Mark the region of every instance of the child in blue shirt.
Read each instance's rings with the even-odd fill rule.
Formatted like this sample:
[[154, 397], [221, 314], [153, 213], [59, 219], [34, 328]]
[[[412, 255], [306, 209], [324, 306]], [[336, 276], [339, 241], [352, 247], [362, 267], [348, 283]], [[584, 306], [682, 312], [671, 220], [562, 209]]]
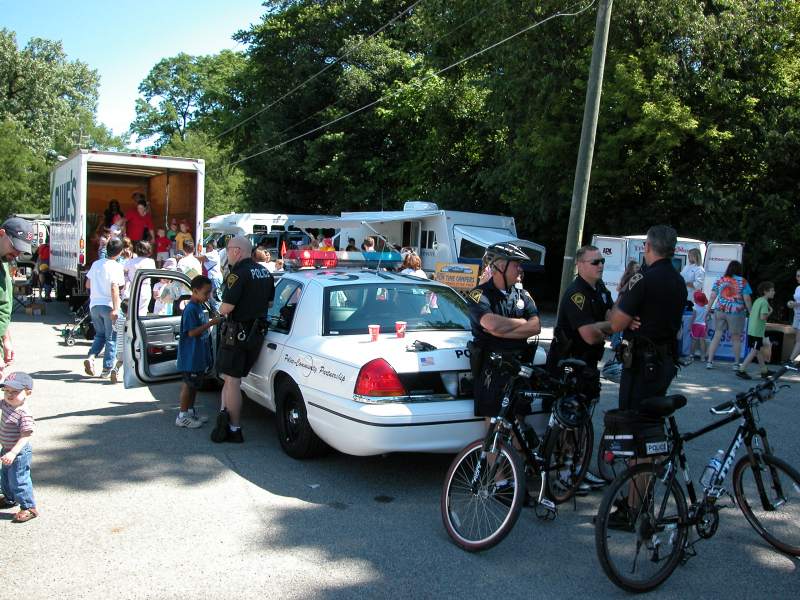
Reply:
[[205, 374], [213, 364], [211, 341], [208, 329], [222, 321], [220, 317], [209, 320], [204, 308], [209, 299], [212, 285], [208, 277], [198, 275], [191, 280], [192, 295], [183, 312], [181, 319], [181, 330], [178, 347], [177, 369], [182, 373], [183, 381], [180, 396], [180, 411], [175, 422], [177, 427], [198, 428], [208, 419], [198, 416], [194, 408], [196, 393], [201, 386]]

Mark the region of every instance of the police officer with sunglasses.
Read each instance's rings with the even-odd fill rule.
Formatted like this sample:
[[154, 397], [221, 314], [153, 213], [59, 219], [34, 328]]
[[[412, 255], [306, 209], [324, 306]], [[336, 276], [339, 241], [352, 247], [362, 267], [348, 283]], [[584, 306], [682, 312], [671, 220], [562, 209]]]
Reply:
[[613, 306], [611, 295], [602, 280], [605, 260], [596, 246], [586, 245], [579, 249], [576, 256], [577, 264], [577, 276], [567, 289], [560, 302], [557, 323], [554, 332], [554, 337], [548, 356], [547, 368], [556, 373], [559, 361], [568, 358], [576, 358], [584, 361], [590, 369], [596, 369], [603, 355], [606, 336], [611, 335], [611, 327], [608, 320], [609, 312]]

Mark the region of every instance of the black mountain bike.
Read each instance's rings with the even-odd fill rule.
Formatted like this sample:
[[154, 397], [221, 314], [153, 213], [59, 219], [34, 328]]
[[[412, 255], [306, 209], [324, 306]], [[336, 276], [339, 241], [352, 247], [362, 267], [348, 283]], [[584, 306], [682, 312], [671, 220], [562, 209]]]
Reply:
[[[444, 482], [441, 499], [442, 519], [448, 534], [457, 545], [468, 551], [480, 551], [496, 545], [511, 531], [519, 516], [523, 504], [533, 503], [537, 516], [544, 519], [556, 518], [557, 505], [571, 498], [584, 478], [591, 457], [594, 437], [591, 419], [593, 403], [575, 390], [580, 387], [580, 375], [586, 365], [583, 361], [571, 359], [560, 362], [561, 379], [553, 378], [544, 369], [520, 363], [493, 353], [488, 357], [507, 379], [503, 392], [500, 414], [492, 419], [485, 438], [476, 440], [463, 448], [450, 465]], [[541, 440], [524, 417], [531, 414], [530, 407], [535, 400], [543, 400], [543, 406], [551, 406], [549, 424]]]
[[[778, 550], [793, 556], [800, 556], [800, 472], [772, 454], [765, 429], [758, 424], [757, 406], [773, 397], [779, 388], [777, 379], [788, 370], [798, 371], [795, 367], [783, 366], [773, 377], [728, 401], [710, 409], [713, 414], [728, 416], [694, 432], [680, 435], [673, 412], [687, 404], [684, 396], [673, 396], [647, 399], [640, 404], [639, 412], [645, 416], [669, 418], [665, 456], [656, 462], [638, 463], [620, 474], [606, 491], [595, 521], [596, 550], [604, 572], [618, 586], [630, 592], [650, 591], [665, 581], [679, 564], [696, 555], [694, 545], [701, 539], [709, 539], [716, 533], [719, 523], [720, 503], [724, 495], [730, 497], [757, 533]], [[699, 500], [687, 469], [684, 443], [738, 420], [740, 425], [718, 468], [712, 468]], [[748, 452], [733, 467], [733, 495], [724, 487], [726, 476], [742, 443]], [[677, 478], [680, 471], [683, 475], [690, 502], [688, 507], [684, 492]], [[691, 528], [699, 537], [690, 543]]]

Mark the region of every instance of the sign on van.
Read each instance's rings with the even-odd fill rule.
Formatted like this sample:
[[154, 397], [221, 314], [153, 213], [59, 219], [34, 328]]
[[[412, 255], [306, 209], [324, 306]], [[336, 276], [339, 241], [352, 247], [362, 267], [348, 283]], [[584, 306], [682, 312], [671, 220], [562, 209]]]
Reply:
[[477, 285], [479, 272], [479, 265], [471, 264], [436, 262], [435, 280], [445, 284], [457, 290], [467, 291], [472, 289]]

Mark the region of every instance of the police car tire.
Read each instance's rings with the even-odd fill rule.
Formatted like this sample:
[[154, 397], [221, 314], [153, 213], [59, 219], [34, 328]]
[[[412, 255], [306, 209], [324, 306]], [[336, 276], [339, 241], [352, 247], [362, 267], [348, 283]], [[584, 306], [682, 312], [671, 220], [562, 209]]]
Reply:
[[[286, 454], [297, 459], [303, 459], [312, 458], [324, 454], [328, 447], [315, 433], [311, 427], [307, 417], [307, 410], [302, 394], [296, 384], [290, 380], [283, 380], [276, 385], [276, 426], [280, 444]], [[290, 420], [295, 421], [290, 426]], [[294, 410], [294, 415], [290, 414]]]

